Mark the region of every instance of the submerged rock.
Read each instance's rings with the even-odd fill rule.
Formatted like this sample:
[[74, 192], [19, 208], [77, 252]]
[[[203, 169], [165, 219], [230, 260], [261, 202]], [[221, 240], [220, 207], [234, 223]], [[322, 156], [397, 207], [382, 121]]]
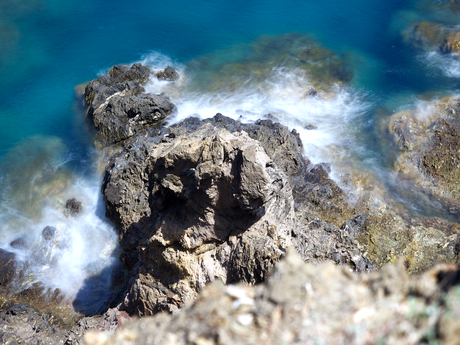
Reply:
[[460, 51], [460, 31], [455, 31], [447, 34], [442, 43], [440, 47], [440, 48], [443, 53], [459, 53]]
[[85, 345], [164, 344], [312, 344], [320, 343], [339, 344], [385, 343], [390, 344], [419, 344], [427, 341], [454, 344], [458, 342], [460, 300], [459, 289], [460, 274], [457, 267], [451, 265], [439, 266], [420, 276], [409, 276], [400, 264], [390, 265], [378, 272], [367, 274], [352, 274], [346, 269], [327, 263], [316, 265], [306, 264], [291, 251], [277, 266], [266, 282], [253, 287], [238, 285], [225, 286], [218, 281], [209, 285], [200, 293], [195, 301], [173, 316], [162, 314], [135, 320], [116, 331], [114, 335], [96, 332], [85, 335]]
[[236, 92], [242, 88], [246, 88], [250, 85], [249, 91], [253, 88], [267, 87], [266, 92], [272, 92], [272, 81], [278, 79], [278, 75], [291, 76], [295, 78], [302, 76], [306, 82], [311, 83], [314, 87], [326, 90], [337, 84], [350, 82], [354, 76], [353, 64], [346, 53], [337, 53], [326, 48], [314, 39], [304, 35], [293, 33], [276, 36], [262, 36], [252, 44], [245, 47], [236, 46], [226, 51], [218, 51], [216, 56], [210, 54], [193, 61], [193, 65], [203, 66], [203, 72], [193, 78], [200, 91], [205, 90], [212, 92]]
[[460, 52], [460, 32], [457, 27], [452, 28], [439, 23], [435, 23], [424, 21], [418, 21], [410, 24], [403, 33], [403, 36], [406, 42], [417, 48], [427, 51], [433, 51], [437, 49], [446, 54], [451, 53], [456, 53]]
[[80, 214], [82, 210], [82, 202], [79, 201], [74, 198], [71, 198], [66, 201], [65, 209], [64, 214], [67, 216], [72, 216], [74, 217]]
[[102, 147], [122, 141], [129, 138], [145, 127], [154, 125], [176, 110], [175, 106], [164, 96], [160, 95], [146, 94], [143, 86], [147, 81], [152, 73], [150, 69], [140, 64], [134, 64], [130, 67], [126, 66], [113, 66], [107, 74], [90, 82], [85, 89], [85, 102], [88, 108], [87, 113], [94, 123], [97, 131], [96, 146]]

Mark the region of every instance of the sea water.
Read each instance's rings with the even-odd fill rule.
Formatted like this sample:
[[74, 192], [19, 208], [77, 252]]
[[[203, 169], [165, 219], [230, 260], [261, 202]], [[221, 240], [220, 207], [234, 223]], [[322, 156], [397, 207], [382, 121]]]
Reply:
[[[192, 115], [203, 118], [214, 116], [217, 112], [248, 122], [270, 116], [300, 133], [308, 157], [314, 162], [327, 161], [339, 169], [338, 159], [355, 161], [361, 167], [379, 172], [386, 170], [387, 152], [379, 146], [376, 131], [378, 118], [417, 105], [422, 94], [440, 95], [459, 92], [460, 60], [434, 52], [422, 52], [404, 43], [401, 32], [413, 20], [429, 20], [460, 26], [459, 14], [445, 9], [447, 1], [413, 0], [297, 1], [261, 0], [223, 2], [206, 0], [184, 1], [67, 0], [0, 0], [0, 200], [0, 248], [15, 252], [19, 259], [29, 263], [30, 282], [40, 281], [47, 287], [58, 288], [70, 298], [89, 300], [91, 305], [102, 305], [107, 302], [111, 270], [117, 263], [117, 236], [113, 227], [104, 217], [104, 207], [100, 190], [102, 173], [98, 168], [98, 156], [92, 145], [92, 135], [86, 126], [74, 87], [104, 74], [113, 64], [142, 62], [157, 70], [172, 65], [181, 73], [181, 80], [173, 87], [167, 82], [151, 81], [147, 87], [149, 92], [165, 92], [178, 107], [178, 113], [167, 121], [174, 123]], [[298, 57], [285, 53], [296, 51], [309, 44], [320, 46], [335, 54], [331, 61], [338, 64], [338, 70], [331, 74], [331, 66], [314, 67], [309, 73], [298, 66]], [[64, 216], [65, 201], [73, 197], [82, 202], [82, 214], [76, 218]], [[327, 97], [303, 98], [307, 87], [320, 87], [322, 79]], [[42, 231], [47, 225], [56, 228], [54, 244], [44, 242]], [[27, 247], [17, 248], [10, 244], [20, 238], [26, 241]]]

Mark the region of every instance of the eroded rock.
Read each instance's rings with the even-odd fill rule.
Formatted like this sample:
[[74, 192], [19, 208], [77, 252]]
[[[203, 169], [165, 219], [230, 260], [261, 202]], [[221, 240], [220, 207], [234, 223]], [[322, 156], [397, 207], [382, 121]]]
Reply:
[[[286, 176], [276, 168], [259, 143], [251, 138], [244, 132], [231, 133], [223, 129], [217, 129], [210, 124], [205, 124], [198, 130], [186, 136], [170, 135], [157, 143], [145, 140], [142, 147], [134, 147], [115, 158], [105, 178], [103, 187], [108, 213], [119, 224], [122, 246], [126, 252], [137, 250], [139, 254], [139, 270], [124, 304], [127, 309], [140, 315], [148, 315], [160, 310], [174, 310], [188, 299], [193, 298], [206, 282], [219, 278], [225, 281], [244, 281], [254, 283], [262, 281], [269, 270], [291, 244], [291, 233], [295, 225], [294, 204], [290, 187]], [[140, 151], [143, 155], [140, 161], [137, 156]]]

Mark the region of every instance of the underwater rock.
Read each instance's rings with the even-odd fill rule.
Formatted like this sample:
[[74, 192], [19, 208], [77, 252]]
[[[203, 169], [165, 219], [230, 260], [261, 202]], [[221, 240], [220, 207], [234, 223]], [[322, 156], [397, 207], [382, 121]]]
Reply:
[[441, 52], [446, 53], [456, 53], [460, 52], [460, 31], [452, 32], [448, 33], [440, 47]]
[[451, 53], [456, 53], [460, 52], [460, 31], [456, 28], [449, 27], [439, 23], [435, 23], [424, 21], [412, 22], [403, 32], [403, 36], [406, 42], [417, 48], [427, 51], [433, 51], [437, 49], [446, 54]]
[[65, 209], [64, 214], [67, 216], [76, 216], [81, 213], [82, 209], [82, 202], [79, 201], [74, 198], [71, 198], [66, 201]]
[[146, 83], [152, 73], [150, 69], [140, 64], [134, 64], [130, 67], [121, 65], [112, 67], [107, 74], [90, 82], [85, 89], [85, 103], [88, 108], [87, 113], [94, 123], [97, 131], [96, 146], [102, 147], [122, 141], [130, 137], [145, 127], [154, 125], [176, 110], [175, 106], [165, 97], [160, 95], [146, 94], [142, 85]]
[[174, 81], [178, 80], [180, 77], [179, 73], [173, 68], [170, 66], [169, 66], [164, 69], [164, 70], [157, 73], [156, 72], [156, 76], [159, 80]]
[[422, 49], [427, 51], [431, 51], [437, 49], [442, 42], [445, 35], [445, 27], [441, 24], [424, 21], [418, 21], [410, 24], [403, 33], [403, 36], [407, 42], [411, 44], [417, 48]]
[[206, 55], [192, 62], [193, 65], [203, 66], [203, 70], [207, 71], [194, 76], [194, 82], [200, 90], [207, 90], [211, 92], [234, 92], [243, 87], [248, 87], [248, 81], [255, 89], [267, 81], [267, 92], [270, 92], [271, 82], [278, 74], [289, 75], [300, 75], [315, 87], [326, 90], [338, 84], [349, 83], [354, 77], [353, 64], [347, 53], [337, 53], [324, 47], [314, 39], [304, 35], [292, 33], [276, 36], [263, 36], [247, 47], [236, 46], [227, 50], [217, 52], [218, 58], [213, 55]]
[[46, 226], [42, 231], [42, 236], [45, 241], [49, 241], [53, 239], [57, 230], [55, 227], [50, 226]]
[[329, 263], [317, 265], [305, 264], [293, 251], [289, 251], [284, 259], [278, 263], [275, 269], [265, 282], [253, 287], [242, 284], [226, 286], [219, 281], [214, 282], [205, 287], [195, 300], [175, 315], [160, 314], [135, 320], [116, 331], [114, 335], [98, 332], [91, 332], [84, 337], [85, 345], [164, 344], [285, 344], [312, 344], [316, 343], [341, 344], [383, 343], [401, 345], [422, 343], [427, 339], [436, 343], [458, 344], [459, 315], [460, 305], [459, 290], [460, 274], [455, 265], [440, 265], [420, 276], [409, 276], [400, 262], [369, 274], [351, 274], [348, 270]]

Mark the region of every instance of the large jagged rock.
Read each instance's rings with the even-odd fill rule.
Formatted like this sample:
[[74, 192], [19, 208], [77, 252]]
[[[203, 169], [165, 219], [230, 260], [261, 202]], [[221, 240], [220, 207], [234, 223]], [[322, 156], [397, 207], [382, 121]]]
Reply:
[[[343, 191], [329, 178], [322, 166], [314, 166], [302, 154], [302, 144], [296, 132], [266, 120], [251, 124], [243, 124], [218, 114], [213, 119], [201, 120], [190, 118], [157, 134], [152, 131], [138, 134], [125, 145], [125, 151], [115, 157], [108, 168], [102, 189], [105, 196], [108, 217], [116, 223], [120, 231], [121, 243], [124, 250], [123, 259], [128, 266], [138, 270], [138, 274], [131, 284], [131, 289], [125, 301], [126, 308], [139, 314], [150, 314], [163, 309], [174, 310], [188, 298], [193, 297], [205, 282], [218, 278], [226, 282], [242, 281], [253, 284], [262, 281], [270, 268], [282, 255], [287, 246], [294, 245], [305, 260], [316, 262], [331, 260], [339, 264], [349, 264], [356, 269], [366, 271], [375, 269], [356, 244], [356, 236], [347, 225], [340, 228], [321, 219], [321, 215], [329, 211], [329, 216], [348, 220], [356, 215], [354, 210], [346, 201]], [[325, 201], [317, 203], [318, 191], [325, 184], [329, 191]], [[293, 198], [291, 185], [296, 191]]]
[[135, 320], [116, 331], [114, 335], [96, 332], [85, 335], [85, 345], [166, 344], [283, 344], [379, 344], [412, 344], [431, 343], [458, 344], [460, 299], [460, 275], [457, 267], [450, 265], [439, 266], [420, 276], [409, 276], [401, 264], [389, 265], [382, 270], [371, 274], [351, 274], [348, 270], [329, 263], [317, 265], [305, 264], [294, 252], [288, 252], [286, 258], [278, 264], [267, 281], [254, 287], [238, 285], [226, 286], [217, 281], [209, 285], [200, 293], [195, 301], [173, 316], [162, 314]]
[[[112, 67], [107, 74], [90, 82], [85, 89], [85, 103], [88, 108], [87, 113], [94, 123], [97, 131], [96, 146], [102, 147], [125, 140], [144, 128], [158, 123], [168, 115], [174, 112], [176, 108], [167, 97], [160, 95], [146, 94], [143, 86], [152, 74], [151, 69], [137, 63], [130, 67], [122, 65]], [[174, 75], [170, 70], [168, 75]]]
[[228, 282], [243, 281], [254, 284], [263, 280], [268, 271], [292, 244], [291, 233], [295, 227], [294, 204], [290, 186], [286, 176], [275, 168], [274, 164], [257, 141], [253, 140], [244, 132], [231, 133], [224, 129], [218, 129], [209, 124], [185, 136], [168, 135], [159, 143], [144, 141], [142, 147], [136, 146], [116, 157], [109, 169], [103, 185], [108, 215], [118, 223], [121, 231], [121, 243], [125, 251], [137, 251], [139, 258], [138, 273], [131, 285], [125, 304], [128, 311], [143, 315], [148, 315], [160, 310], [174, 310], [196, 294], [207, 282], [218, 278]]

